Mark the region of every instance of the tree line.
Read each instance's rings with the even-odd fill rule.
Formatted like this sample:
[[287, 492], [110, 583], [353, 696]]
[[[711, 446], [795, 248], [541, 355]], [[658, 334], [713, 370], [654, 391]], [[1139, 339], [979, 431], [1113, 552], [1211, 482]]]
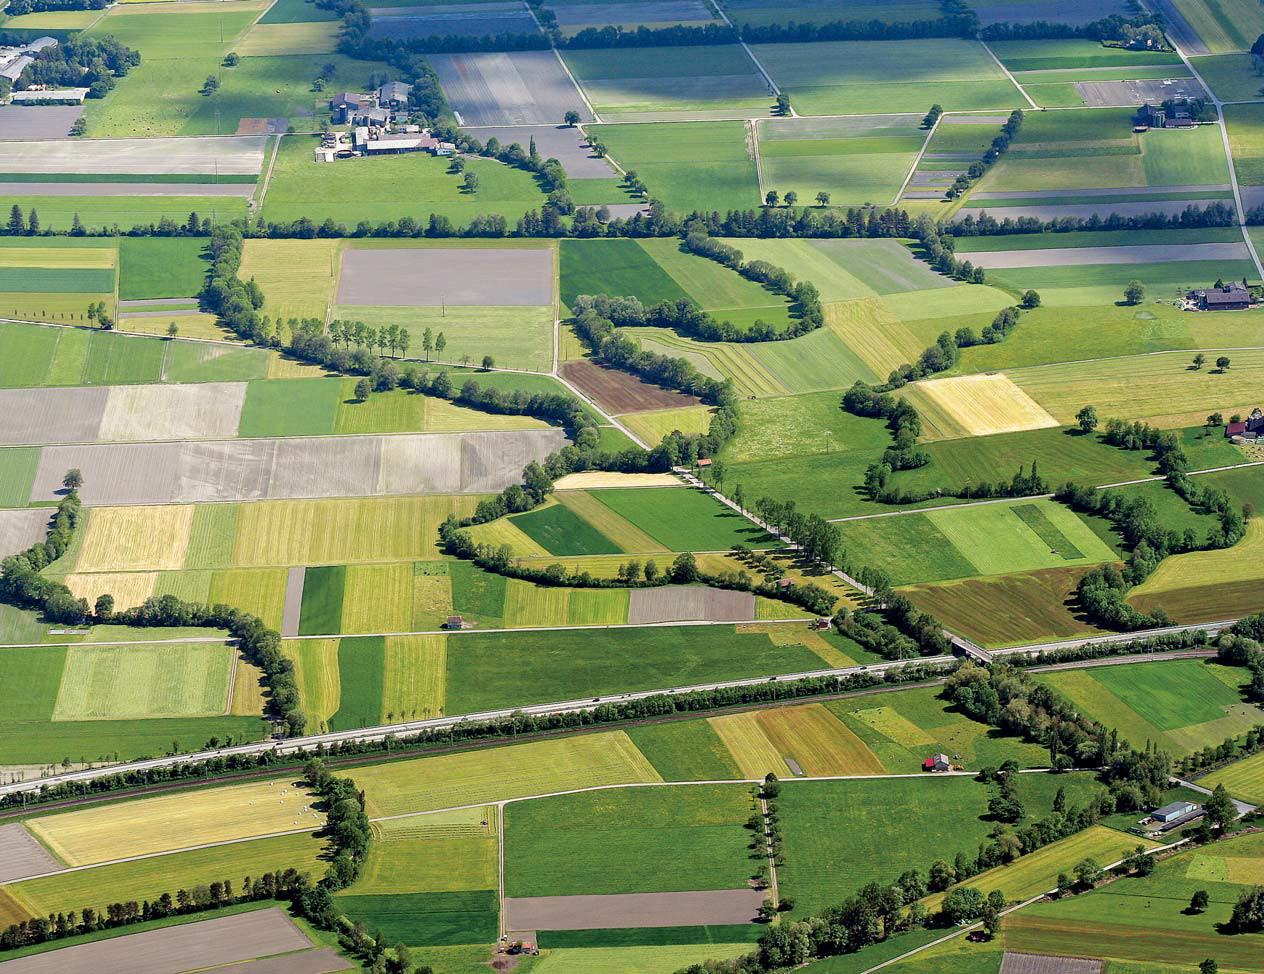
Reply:
[[971, 163], [966, 172], [958, 176], [946, 194], [948, 199], [954, 199], [966, 192], [974, 182], [980, 178], [1007, 152], [1012, 141], [1020, 129], [1024, 117], [1022, 110], [1013, 110], [1002, 127], [1000, 134], [994, 138], [991, 144], [979, 159]]
[[979, 32], [984, 40], [1026, 40], [1068, 38], [1081, 38], [1112, 43], [1116, 46], [1132, 44], [1150, 49], [1170, 50], [1163, 35], [1163, 15], [1147, 12], [1140, 12], [1128, 17], [1116, 13], [1085, 24], [1072, 24], [1043, 20], [1017, 23], [1001, 22], [988, 25]]
[[19, 16], [31, 13], [80, 10], [100, 10], [105, 8], [111, 0], [10, 0], [5, 12], [9, 16]]

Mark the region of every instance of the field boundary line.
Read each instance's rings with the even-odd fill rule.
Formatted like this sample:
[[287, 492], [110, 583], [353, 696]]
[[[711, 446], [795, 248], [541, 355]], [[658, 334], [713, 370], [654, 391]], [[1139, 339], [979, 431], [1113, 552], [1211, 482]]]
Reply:
[[[550, 47], [554, 54], [557, 61], [569, 79], [596, 123], [600, 124], [602, 120], [583, 87], [571, 71], [558, 49], [550, 42]], [[538, 28], [547, 36], [533, 8], [528, 3], [527, 8], [536, 22]]]
[[921, 163], [928, 148], [943, 118], [942, 111], [932, 125], [929, 130], [923, 144], [898, 191], [890, 205], [894, 207], [898, 204]]
[[757, 189], [759, 196], [759, 204], [763, 204], [765, 197], [765, 186], [760, 149], [758, 129], [760, 118], [752, 118], [747, 120], [750, 127], [751, 137], [750, 143], [757, 176]]
[[[774, 97], [782, 93], [780, 89], [746, 42], [728, 16], [721, 3], [716, 2], [711, 5], [723, 20], [737, 35], [738, 42], [745, 51], [752, 62], [768, 84]], [[796, 113], [791, 105], [791, 116], [795, 117]]]
[[976, 39], [1001, 71], [1016, 88], [1033, 110], [1042, 110], [1040, 106], [1032, 99], [1010, 71], [995, 54], [981, 36], [976, 35]]
[[257, 204], [253, 204], [257, 209], [255, 215], [257, 219], [261, 213], [275, 165], [276, 159], [279, 154], [279, 147], [284, 134], [278, 132], [273, 141], [272, 150], [262, 182], [257, 185]]
[[504, 837], [505, 829], [505, 801], [496, 803], [498, 847], [498, 894], [499, 928], [500, 939], [503, 939], [507, 933], [505, 882], [505, 841]]

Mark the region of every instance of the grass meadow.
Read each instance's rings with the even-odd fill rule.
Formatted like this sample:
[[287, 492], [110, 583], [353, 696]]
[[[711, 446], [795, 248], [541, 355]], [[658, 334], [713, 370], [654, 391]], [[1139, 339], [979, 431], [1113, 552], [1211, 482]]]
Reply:
[[598, 113], [614, 114], [733, 109], [765, 114], [773, 100], [766, 83], [744, 48], [736, 44], [709, 46], [567, 50], [563, 59]]
[[[748, 785], [735, 784], [610, 790], [511, 803], [505, 809], [505, 891], [509, 897], [741, 889], [756, 867], [749, 850], [750, 834], [743, 826], [753, 810]], [[557, 827], [559, 820], [567, 823], [565, 830]]]
[[493, 941], [498, 933], [497, 897], [493, 890], [447, 893], [370, 894], [341, 893], [337, 898], [337, 906], [351, 919], [379, 931], [393, 943], [403, 943], [410, 946], [450, 946]]
[[757, 44], [751, 49], [776, 82], [789, 95], [798, 112], [812, 115], [923, 112], [935, 101], [946, 110], [1007, 109], [1024, 105], [1023, 97], [977, 42], [958, 39], [913, 40], [816, 42], [807, 47], [801, 44]]
[[510, 518], [512, 524], [552, 554], [561, 555], [576, 555], [618, 553], [621, 549], [597, 529], [574, 513], [569, 507], [561, 504], [549, 506]]
[[1199, 782], [1204, 787], [1213, 788], [1217, 785], [1222, 785], [1235, 797], [1258, 804], [1264, 801], [1264, 755], [1258, 754], [1242, 759], [1202, 777]]
[[590, 492], [600, 502], [671, 551], [727, 550], [736, 542], [759, 548], [772, 545], [773, 539], [739, 514], [699, 489], [670, 490], [633, 488], [598, 490]]
[[1140, 748], [1149, 740], [1179, 756], [1222, 742], [1227, 737], [1240, 734], [1264, 719], [1264, 711], [1243, 701], [1242, 672], [1203, 661], [1184, 661], [1144, 663], [1128, 667], [1128, 673], [1111, 673], [1109, 667], [1094, 671], [1051, 673], [1038, 678], [1072, 699], [1087, 716], [1119, 730], [1121, 737]]
[[603, 124], [586, 126], [584, 130], [606, 144], [610, 156], [626, 170], [635, 170], [650, 188], [651, 194], [671, 209], [681, 213], [749, 208], [758, 204], [760, 196], [755, 164], [748, 148], [744, 123], [736, 120], [661, 124]]
[[194, 237], [165, 238], [159, 237], [120, 237], [119, 242], [119, 299], [124, 300], [197, 296], [204, 284], [210, 266], [204, 252], [207, 244], [206, 239]]

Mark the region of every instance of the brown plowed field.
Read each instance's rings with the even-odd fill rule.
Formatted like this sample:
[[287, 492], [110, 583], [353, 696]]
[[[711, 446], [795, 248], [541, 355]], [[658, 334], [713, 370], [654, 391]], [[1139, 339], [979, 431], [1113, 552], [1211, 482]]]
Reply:
[[755, 619], [755, 597], [752, 593], [697, 586], [666, 586], [631, 590], [628, 620], [631, 624], [649, 624], [665, 622], [702, 620], [718, 622], [749, 622]]
[[555, 930], [720, 925], [751, 922], [763, 900], [764, 892], [753, 889], [577, 896], [556, 896], [508, 898], [506, 902], [510, 927], [514, 929]]
[[568, 362], [561, 367], [562, 375], [611, 414], [700, 405], [700, 400], [688, 395], [649, 384], [628, 373], [599, 366], [589, 361]]
[[60, 869], [62, 865], [19, 823], [0, 825], [0, 882], [7, 882]]

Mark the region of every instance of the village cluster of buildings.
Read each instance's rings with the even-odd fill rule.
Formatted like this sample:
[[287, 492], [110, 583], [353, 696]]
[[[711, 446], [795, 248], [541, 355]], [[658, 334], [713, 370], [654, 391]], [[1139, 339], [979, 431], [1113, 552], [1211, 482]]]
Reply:
[[1194, 127], [1195, 123], [1191, 106], [1187, 100], [1175, 100], [1169, 108], [1145, 104], [1138, 110], [1134, 131], [1143, 132], [1151, 128], [1173, 128], [1178, 129]]
[[408, 122], [407, 108], [411, 85], [392, 80], [370, 93], [341, 92], [330, 100], [333, 124], [351, 126], [348, 132], [332, 131], [326, 134], [316, 152], [316, 161], [330, 162], [340, 158], [425, 151], [437, 156], [450, 156], [455, 152], [456, 146], [433, 136], [429, 129]]
[[1246, 419], [1228, 423], [1226, 427], [1226, 435], [1233, 443], [1256, 443], [1264, 433], [1264, 411], [1257, 407], [1250, 414]]
[[[41, 51], [57, 45], [58, 41], [54, 37], [44, 36], [18, 46], [0, 46], [0, 79], [5, 79], [15, 86], [23, 72]], [[10, 104], [82, 104], [88, 93], [89, 88], [51, 88], [38, 86], [25, 90], [12, 92], [7, 100]]]

